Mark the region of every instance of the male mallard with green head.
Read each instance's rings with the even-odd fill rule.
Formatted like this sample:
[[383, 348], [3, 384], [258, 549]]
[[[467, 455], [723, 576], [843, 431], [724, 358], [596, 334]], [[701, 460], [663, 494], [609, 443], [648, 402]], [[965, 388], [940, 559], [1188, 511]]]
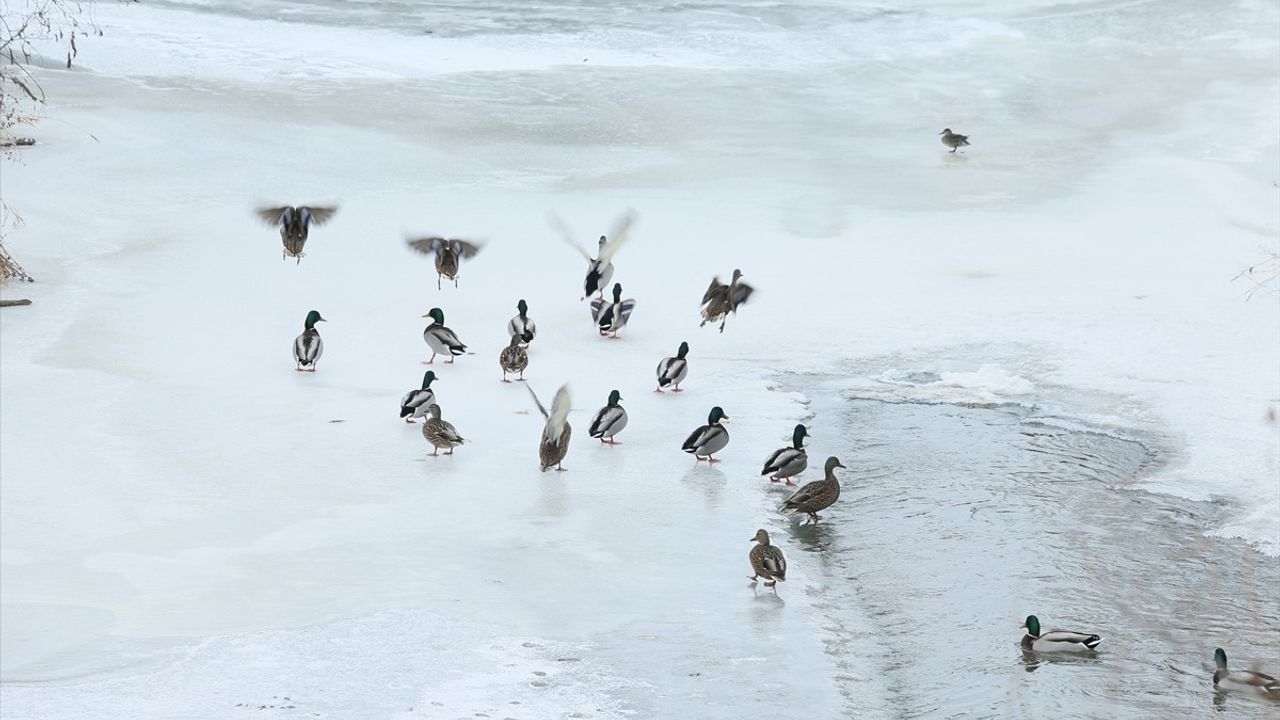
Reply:
[[695, 456], [695, 462], [704, 459], [711, 463], [720, 462], [712, 457], [713, 453], [720, 451], [727, 445], [729, 438], [727, 430], [721, 424], [730, 420], [720, 406], [715, 406], [710, 411], [707, 424], [699, 427], [686, 439], [682, 446], [682, 450]]
[[528, 353], [522, 345], [522, 338], [518, 335], [511, 335], [509, 345], [500, 352], [499, 363], [503, 373], [502, 382], [507, 383], [512, 382], [506, 378], [508, 373], [519, 373], [518, 381], [524, 381], [523, 370], [528, 366]]
[[520, 337], [522, 343], [527, 347], [532, 341], [536, 335], [536, 324], [528, 315], [528, 309], [525, 299], [520, 299], [517, 305], [517, 315], [510, 319], [507, 327], [509, 335]]
[[953, 154], [961, 147], [971, 145], [968, 141], [968, 136], [955, 133], [949, 128], [946, 128], [939, 133], [941, 141], [945, 146], [950, 147]]
[[617, 252], [628, 237], [629, 228], [635, 218], [634, 213], [628, 211], [619, 219], [612, 233], [610, 241], [609, 236], [601, 235], [598, 242], [597, 254], [595, 258], [575, 240], [572, 233], [561, 219], [555, 213], [550, 216], [551, 223], [561, 234], [564, 241], [579, 252], [589, 262], [583, 287], [584, 291], [583, 300], [599, 292], [602, 302], [604, 291], [614, 273], [614, 267], [611, 259]]
[[767, 531], [759, 528], [752, 541], [756, 543], [749, 553], [749, 558], [754, 574], [749, 578], [754, 584], [760, 576], [764, 578], [766, 587], [774, 587], [777, 581], [785, 581], [785, 577], [787, 564], [782, 551], [776, 546], [772, 545]]
[[754, 291], [752, 286], [739, 280], [743, 275], [740, 269], [734, 269], [730, 285], [725, 285], [720, 282], [718, 277], [714, 277], [702, 300], [702, 320], [700, 327], [708, 323], [720, 320], [719, 331], [723, 333], [727, 316], [731, 313], [736, 314], [738, 307], [746, 302]]
[[432, 308], [423, 318], [431, 317], [432, 321], [425, 329], [423, 334], [424, 340], [432, 350], [433, 354], [430, 359], [423, 363], [432, 364], [437, 354], [444, 354], [448, 356], [447, 363], [454, 363], [454, 357], [465, 354], [468, 347], [460, 341], [454, 331], [444, 325], [444, 314], [440, 308]]
[[438, 454], [438, 449], [445, 448], [447, 456], [453, 454], [453, 448], [464, 443], [464, 438], [459, 435], [455, 427], [450, 423], [441, 419], [441, 409], [438, 404], [432, 403], [427, 407], [427, 413], [429, 417], [423, 425], [422, 430], [423, 436], [433, 447], [433, 456]]
[[615, 389], [608, 396], [607, 405], [600, 409], [593, 419], [589, 429], [589, 435], [594, 438], [600, 439], [602, 443], [611, 444], [621, 444], [613, 438], [625, 428], [628, 422], [628, 416], [626, 411], [619, 403], [621, 399], [620, 392]]
[[818, 512], [832, 506], [839, 498], [841, 490], [839, 482], [834, 473], [835, 468], [845, 468], [834, 455], [826, 459], [824, 479], [806, 484], [785, 501], [781, 508], [784, 512], [795, 511], [807, 513], [812, 522], [817, 523], [820, 519]]
[[550, 412], [542, 405], [531, 387], [526, 385], [538, 409], [546, 420], [539, 447], [540, 468], [544, 472], [554, 466], [557, 471], [564, 471], [562, 461], [566, 455], [571, 435], [571, 427], [567, 420], [567, 416], [571, 408], [571, 400], [567, 384], [560, 387], [553, 399], [552, 408]]
[[796, 484], [790, 479], [807, 468], [807, 453], [803, 446], [804, 439], [808, 434], [807, 428], [801, 424], [797, 424], [794, 429], [792, 446], [778, 449], [766, 459], [761, 475], [770, 475], [771, 482], [778, 482], [785, 479], [787, 485], [792, 486]]
[[316, 364], [323, 351], [323, 343], [319, 334], [315, 327], [316, 322], [327, 322], [318, 311], [312, 310], [307, 314], [303, 333], [296, 337], [293, 346], [293, 353], [296, 364], [296, 370], [314, 372], [316, 368]]
[[1280, 700], [1280, 681], [1269, 675], [1256, 670], [1229, 670], [1225, 651], [1221, 648], [1216, 648], [1214, 655], [1216, 669], [1213, 675], [1213, 683], [1216, 688], [1254, 694], [1273, 700]]
[[304, 255], [303, 250], [308, 238], [311, 225], [321, 225], [330, 219], [337, 210], [337, 206], [282, 206], [257, 208], [256, 212], [263, 221], [271, 225], [278, 225], [283, 246], [282, 260], [294, 256], [299, 264]]
[[405, 419], [405, 423], [414, 423], [414, 418], [425, 417], [428, 406], [435, 403], [435, 393], [430, 387], [436, 376], [433, 371], [429, 370], [424, 374], [421, 389], [413, 389], [406, 393], [400, 404], [400, 417]]
[[681, 392], [679, 385], [687, 376], [689, 368], [687, 358], [689, 347], [687, 343], [682, 341], [680, 345], [676, 356], [664, 358], [658, 365], [656, 370], [657, 376], [657, 387], [656, 392], [662, 393], [665, 388], [669, 388], [674, 392]]
[[636, 303], [634, 299], [621, 299], [622, 289], [621, 284], [615, 283], [612, 292], [613, 302], [607, 302], [599, 298], [593, 299], [591, 304], [592, 316], [598, 327], [599, 334], [614, 339], [618, 339], [618, 333], [628, 322]]
[[1040, 652], [1077, 652], [1094, 650], [1101, 641], [1100, 635], [1061, 630], [1050, 630], [1041, 634], [1039, 619], [1034, 615], [1029, 615], [1021, 626], [1027, 630], [1027, 634], [1021, 639], [1021, 647], [1025, 650]]
[[433, 236], [422, 238], [405, 240], [409, 247], [418, 253], [435, 255], [435, 267], [438, 273], [437, 286], [441, 290], [442, 279], [447, 278], [453, 281], [457, 288], [460, 259], [471, 259], [483, 248], [482, 244], [470, 241]]

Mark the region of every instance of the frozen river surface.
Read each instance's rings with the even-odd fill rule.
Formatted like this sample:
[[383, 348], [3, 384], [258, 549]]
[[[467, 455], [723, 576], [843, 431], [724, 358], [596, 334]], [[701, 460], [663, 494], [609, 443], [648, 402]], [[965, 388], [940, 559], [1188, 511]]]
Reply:
[[[36, 148], [0, 169], [5, 201], [22, 210], [28, 226], [6, 242], [42, 282], [19, 290], [36, 302], [0, 316], [0, 707], [7, 718], [742, 718], [1000, 718], [1275, 717], [1276, 707], [1212, 692], [1212, 648], [1280, 669], [1280, 438], [1269, 416], [1280, 401], [1280, 302], [1230, 278], [1277, 248], [1280, 15], [1272, 2], [963, 3], [900, 4], [156, 2], [95, 6], [105, 36], [81, 42], [80, 69], [42, 73], [51, 101]], [[557, 240], [544, 218], [556, 209], [587, 242], [629, 206], [640, 214], [615, 276], [639, 305], [620, 342], [598, 340], [579, 301], [582, 260]], [[498, 383], [505, 323], [522, 297], [540, 326], [526, 377], [543, 399], [570, 382], [575, 436], [563, 474], [539, 474], [534, 455], [541, 423], [522, 386]], [[475, 353], [436, 367], [439, 404], [469, 442], [452, 457], [430, 458], [420, 433], [395, 417], [396, 400], [422, 377], [422, 314], [435, 305]], [[777, 513], [784, 492], [759, 478], [759, 465], [799, 421], [812, 427], [811, 466], [841, 456], [845, 495], [816, 528]], [[315, 231], [302, 263], [280, 262], [277, 236], [249, 214], [257, 202], [341, 202], [335, 221]], [[437, 291], [429, 262], [404, 250], [403, 234], [433, 232], [490, 241], [453, 287]], [[1018, 623], [1028, 614], [1105, 637], [1097, 656], [1049, 661], [1020, 652]], [[709, 279], [737, 266], [760, 291], [722, 334], [697, 326], [696, 305]], [[789, 556], [789, 579], [775, 592], [747, 584], [749, 538], [763, 526]], [[723, 464], [694, 464], [678, 445], [719, 404], [732, 420]], [[326, 353], [316, 374], [294, 374], [287, 348], [311, 308], [323, 312]], [[616, 448], [586, 438], [590, 416], [617, 387], [632, 418]], [[692, 373], [683, 394], [652, 394], [653, 367], [688, 340]], [[944, 125], [973, 135], [973, 146], [953, 157], [936, 139]]]

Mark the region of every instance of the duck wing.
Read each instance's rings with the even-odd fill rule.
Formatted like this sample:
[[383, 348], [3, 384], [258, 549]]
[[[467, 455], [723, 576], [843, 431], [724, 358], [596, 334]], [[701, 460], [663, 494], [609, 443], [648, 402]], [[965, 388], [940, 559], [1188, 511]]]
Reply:
[[785, 447], [779, 449], [774, 452], [766, 459], [761, 475], [766, 475], [779, 470], [793, 460], [798, 451], [791, 447]]
[[557, 213], [550, 213], [548, 217], [548, 222], [561, 236], [565, 243], [569, 245], [580, 253], [588, 262], [592, 262], [593, 258], [590, 254], [578, 241], [574, 239], [572, 232]]
[[549, 419], [550, 415], [546, 408], [541, 403], [536, 394], [530, 385], [526, 383], [526, 388], [534, 401], [537, 408], [545, 419]]
[[733, 295], [731, 299], [732, 305], [735, 307], [746, 302], [754, 291], [754, 287], [746, 283], [739, 282], [737, 285], [733, 286]]
[[304, 225], [308, 226], [313, 224], [319, 226], [330, 220], [337, 210], [337, 206], [301, 206], [296, 209], [301, 213]]
[[683, 443], [681, 448], [686, 452], [693, 452], [703, 444], [708, 434], [711, 429], [711, 425], [703, 425], [693, 431]]
[[772, 575], [780, 580], [785, 579], [787, 563], [781, 550], [775, 546], [769, 545], [765, 551], [762, 559], [762, 563], [765, 569]]
[[612, 303], [601, 298], [593, 298], [590, 304], [592, 317], [595, 322], [600, 323], [603, 315], [604, 315], [603, 311], [607, 305], [611, 307]]
[[719, 281], [718, 277], [714, 277], [710, 285], [701, 300], [701, 305], [705, 305], [709, 303], [719, 295], [725, 291], [727, 287]]
[[605, 246], [600, 252], [599, 260], [602, 265], [611, 262], [611, 258], [616, 254], [622, 245], [629, 237], [629, 230], [635, 219], [635, 215], [633, 211], [628, 210], [615, 224], [612, 234], [608, 236]]
[[783, 507], [798, 507], [809, 503], [820, 497], [826, 489], [826, 480], [812, 481], [803, 486], [789, 498], [785, 501]]
[[483, 243], [454, 239], [448, 241], [450, 249], [461, 258], [468, 259], [473, 257], [483, 248]]
[[543, 435], [543, 442], [554, 445], [558, 444], [564, 432], [571, 406], [571, 400], [568, 385], [561, 385], [554, 397], [550, 413], [546, 413], [547, 421]]
[[412, 249], [423, 254], [436, 254], [448, 246], [448, 242], [445, 238], [437, 236], [426, 237], [406, 240], [406, 244]]
[[293, 212], [293, 208], [289, 206], [282, 206], [280, 207], [262, 207], [255, 209], [255, 212], [262, 221], [269, 225], [286, 225], [290, 216]]

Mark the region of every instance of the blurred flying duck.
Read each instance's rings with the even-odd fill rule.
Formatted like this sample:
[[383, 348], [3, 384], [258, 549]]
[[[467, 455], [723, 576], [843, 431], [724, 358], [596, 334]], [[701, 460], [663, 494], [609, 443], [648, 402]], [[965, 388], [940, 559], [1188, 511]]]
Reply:
[[337, 206], [281, 206], [279, 207], [261, 207], [256, 210], [259, 217], [265, 222], [271, 225], [278, 225], [283, 246], [282, 260], [294, 256], [299, 264], [304, 254], [303, 250], [308, 238], [311, 225], [321, 225], [328, 221], [337, 211]]
[[412, 249], [422, 254], [435, 254], [435, 267], [438, 273], [437, 286], [439, 291], [443, 279], [447, 278], [453, 281], [457, 288], [460, 259], [471, 259], [483, 248], [482, 244], [470, 241], [433, 236], [406, 240], [407, 245]]

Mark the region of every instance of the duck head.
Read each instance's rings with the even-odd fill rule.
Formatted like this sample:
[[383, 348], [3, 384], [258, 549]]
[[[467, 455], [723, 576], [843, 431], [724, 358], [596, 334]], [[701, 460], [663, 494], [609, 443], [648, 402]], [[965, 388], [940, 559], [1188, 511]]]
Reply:
[[793, 444], [796, 449], [800, 449], [804, 439], [808, 434], [807, 428], [802, 424], [797, 424], [794, 429], [793, 434]]
[[607, 239], [605, 235], [600, 235], [598, 243], [599, 250], [603, 250], [605, 245], [607, 244]]
[[732, 275], [732, 282], [737, 282], [744, 275], [740, 269], [735, 268]]
[[613, 407], [617, 406], [620, 400], [622, 399], [619, 391], [615, 389], [611, 391], [608, 397], [608, 406]]
[[1227, 657], [1225, 651], [1221, 648], [1217, 648], [1214, 653], [1214, 661], [1218, 670], [1227, 670]]
[[756, 542], [762, 545], [770, 545], [770, 539], [766, 530], [762, 529], [758, 529], [755, 535], [752, 539], [753, 542]]
[[523, 318], [526, 316], [528, 308], [525, 300], [521, 298], [518, 302], [517, 307], [519, 316]]
[[444, 316], [443, 311], [439, 308], [432, 308], [428, 313], [421, 316], [424, 318], [431, 317], [435, 324], [444, 325]]
[[682, 341], [678, 349], [677, 358], [684, 359], [688, 353], [689, 349], [688, 343]]
[[422, 383], [421, 389], [425, 390], [429, 388], [431, 384], [436, 378], [435, 372], [428, 370], [424, 375]]
[[1034, 615], [1029, 615], [1020, 627], [1026, 629], [1031, 637], [1038, 637], [1040, 634], [1040, 624], [1038, 618]]
[[305, 327], [308, 331], [314, 328], [315, 323], [320, 322], [327, 322], [318, 311], [313, 310], [308, 313], [305, 322]]
[[708, 424], [713, 425], [719, 424], [721, 422], [727, 422], [729, 419], [720, 406], [716, 406], [711, 409], [708, 418]]
[[826, 474], [830, 475], [835, 468], [847, 468], [839, 460], [836, 456], [831, 456], [826, 460], [825, 469]]
[[621, 302], [622, 289], [620, 283], [615, 283], [613, 290], [613, 301], [615, 304]]
[[952, 130], [949, 128], [945, 128], [942, 131], [937, 134], [943, 135], [946, 134], [951, 134]]
[[437, 420], [441, 418], [441, 409], [439, 405], [435, 403], [431, 403], [427, 408], [427, 412], [431, 418]]

